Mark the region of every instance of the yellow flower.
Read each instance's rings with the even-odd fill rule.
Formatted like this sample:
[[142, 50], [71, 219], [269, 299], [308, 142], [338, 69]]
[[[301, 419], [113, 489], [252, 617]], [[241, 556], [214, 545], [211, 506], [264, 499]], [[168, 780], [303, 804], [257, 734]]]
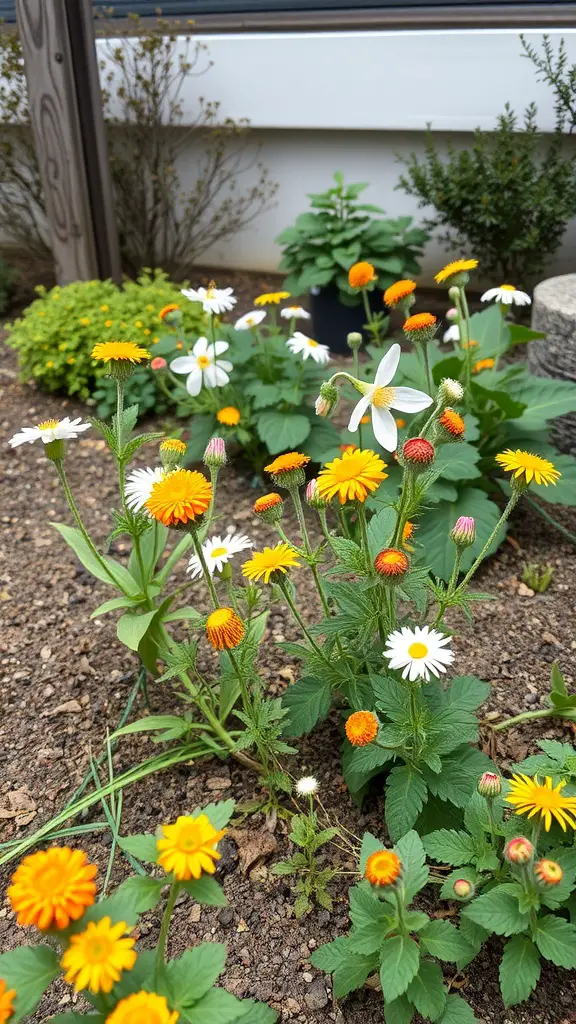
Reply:
[[143, 334], [147, 336], [151, 334], [151, 333], [150, 329], [146, 328], [145, 330], [144, 328]]
[[7, 893], [20, 925], [35, 925], [42, 930], [67, 928], [71, 922], [80, 918], [88, 907], [94, 903], [96, 890], [94, 879], [97, 873], [97, 866], [88, 862], [86, 854], [80, 850], [67, 847], [54, 847], [44, 851], [40, 851], [25, 857], [16, 870]]
[[209, 615], [206, 622], [206, 636], [212, 647], [218, 650], [233, 649], [240, 644], [245, 635], [245, 628], [242, 621], [232, 608], [218, 608]]
[[91, 353], [92, 358], [105, 362], [126, 361], [133, 363], [139, 363], [149, 358], [148, 352], [143, 348], [132, 342], [120, 341], [97, 343]]
[[215, 861], [220, 859], [220, 854], [214, 849], [226, 830], [215, 830], [206, 814], [195, 816], [179, 816], [174, 824], [162, 825], [161, 830], [163, 837], [156, 842], [159, 853], [158, 862], [167, 873], [172, 873], [177, 880], [199, 879], [204, 871], [209, 874], [215, 873]]
[[70, 365], [74, 365], [76, 361], [75, 358], [76, 357], [70, 357], [67, 359], [67, 363]]
[[80, 323], [85, 326], [88, 326], [90, 323], [90, 319], [87, 317], [83, 317], [80, 319]]
[[114, 984], [118, 982], [124, 970], [130, 970], [136, 961], [137, 955], [134, 949], [135, 939], [126, 935], [127, 925], [123, 920], [113, 925], [110, 916], [105, 916], [99, 922], [90, 921], [85, 931], [71, 936], [69, 945], [62, 956], [61, 965], [65, 973], [64, 977], [67, 982], [73, 984], [76, 990], [88, 989], [93, 993], [110, 992]]
[[297, 452], [290, 452], [283, 455], [278, 456], [273, 462], [264, 467], [266, 472], [277, 475], [286, 472], [290, 472], [294, 470], [302, 468], [309, 463], [311, 457]]
[[561, 792], [567, 781], [563, 780], [553, 789], [551, 777], [545, 777], [544, 784], [539, 783], [538, 776], [531, 778], [523, 774], [512, 775], [509, 792], [505, 800], [515, 807], [517, 815], [528, 814], [529, 819], [539, 814], [546, 831], [550, 830], [553, 818], [559, 823], [565, 832], [567, 823], [571, 828], [576, 829], [576, 797], [564, 797]]
[[154, 305], [152, 304], [148, 304], [146, 307], [147, 311], [149, 312], [153, 312], [154, 310]]
[[348, 718], [345, 724], [345, 729], [346, 735], [350, 743], [354, 746], [364, 746], [370, 744], [375, 738], [378, 732], [379, 726], [377, 718], [372, 712], [366, 711], [358, 711], [352, 713]]
[[365, 287], [377, 278], [374, 266], [370, 263], [366, 261], [361, 261], [352, 265], [348, 273], [348, 280], [350, 287], [359, 289]]
[[106, 312], [109, 310], [109, 306], [106, 304], [100, 306], [100, 310], [104, 312]]
[[168, 452], [175, 453], [182, 456], [187, 450], [187, 446], [185, 442], [176, 438], [166, 438], [161, 443], [159, 448], [160, 452]]
[[206, 512], [212, 498], [212, 485], [200, 472], [183, 469], [177, 469], [154, 484], [145, 505], [152, 517], [168, 526], [185, 525]]
[[435, 281], [438, 283], [450, 282], [450, 279], [460, 274], [464, 274], [471, 270], [475, 269], [478, 265], [478, 260], [474, 259], [459, 259], [448, 264], [439, 272], [435, 276]]
[[0, 977], [0, 1024], [5, 1024], [14, 1013], [13, 1001], [16, 996], [16, 990], [12, 989], [7, 989], [6, 981]]
[[375, 852], [368, 857], [365, 869], [365, 876], [372, 885], [380, 887], [384, 887], [392, 884], [397, 880], [401, 873], [402, 867], [402, 862], [395, 852], [391, 850], [382, 849]]
[[317, 479], [320, 496], [330, 500], [337, 495], [341, 504], [353, 501], [364, 502], [370, 492], [375, 490], [388, 475], [384, 471], [386, 464], [372, 451], [368, 449], [351, 452], [345, 452], [341, 458], [336, 458], [320, 471]]
[[477, 374], [485, 370], [493, 369], [495, 365], [495, 359], [491, 357], [487, 357], [476, 361], [472, 367], [472, 373]]
[[38, 315], [39, 317], [43, 317], [46, 316], [46, 312], [44, 311], [39, 311]]
[[46, 368], [53, 368], [55, 364], [54, 363], [52, 360], [50, 360], [46, 362]]
[[113, 320], [106, 320], [105, 323], [105, 327], [110, 328], [113, 324]]
[[413, 293], [416, 288], [416, 282], [409, 279], [405, 279], [396, 282], [385, 290], [383, 298], [385, 304], [393, 308], [404, 299]]
[[119, 1001], [114, 1010], [106, 1019], [105, 1024], [176, 1024], [179, 1014], [175, 1011], [170, 1011], [165, 997], [144, 991], [139, 991]]
[[287, 291], [277, 291], [279, 292], [263, 293], [254, 299], [254, 304], [257, 306], [262, 306], [270, 304], [276, 305], [290, 297], [290, 293]]
[[506, 472], [511, 472], [516, 479], [522, 477], [528, 485], [534, 478], [536, 484], [542, 484], [546, 486], [550, 483], [554, 485], [562, 475], [551, 462], [537, 455], [520, 450], [508, 449], [496, 456], [496, 461]]
[[290, 567], [301, 567], [297, 559], [297, 553], [289, 544], [282, 542], [273, 548], [265, 547], [263, 551], [254, 553], [253, 558], [242, 564], [242, 573], [246, 578], [257, 581], [263, 578], [265, 583], [269, 583], [272, 574], [277, 572], [286, 574]]
[[235, 406], [227, 406], [218, 410], [216, 417], [219, 423], [229, 426], [234, 426], [239, 423], [241, 416], [240, 412]]
[[135, 326], [138, 328], [142, 328], [143, 326], [143, 325], [142, 321], [138, 320], [136, 321], [135, 322]]

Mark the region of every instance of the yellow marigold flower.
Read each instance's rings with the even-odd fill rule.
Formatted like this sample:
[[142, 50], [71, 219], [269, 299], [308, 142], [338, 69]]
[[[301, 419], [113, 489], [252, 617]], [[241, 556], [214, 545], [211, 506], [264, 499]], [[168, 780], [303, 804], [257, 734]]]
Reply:
[[109, 310], [109, 306], [106, 304], [104, 304], [100, 306], [100, 310], [104, 312], [106, 312]]
[[176, 438], [165, 438], [160, 445], [160, 452], [173, 452], [182, 455], [186, 452], [187, 446], [185, 442]]
[[381, 551], [376, 558], [374, 564], [377, 573], [383, 577], [397, 579], [404, 576], [408, 570], [409, 566], [408, 558], [404, 552], [394, 548], [388, 548]]
[[20, 926], [35, 925], [41, 930], [64, 929], [82, 916], [86, 909], [94, 903], [96, 890], [94, 879], [97, 873], [96, 865], [89, 863], [84, 851], [67, 847], [54, 847], [44, 851], [40, 851], [24, 858], [14, 873], [7, 893]]
[[53, 368], [55, 364], [54, 363], [52, 360], [50, 360], [46, 362], [46, 368]]
[[76, 990], [89, 989], [92, 993], [110, 992], [114, 984], [119, 981], [123, 971], [131, 969], [136, 961], [137, 955], [134, 949], [135, 939], [126, 935], [128, 925], [123, 920], [113, 925], [110, 916], [106, 916], [97, 922], [89, 922], [85, 931], [70, 936], [70, 942], [62, 957], [61, 965], [65, 973], [64, 977], [67, 982], [73, 984]]
[[46, 316], [46, 312], [44, 311], [39, 311], [38, 315], [39, 317], [43, 317]]
[[106, 320], [104, 326], [105, 324], [105, 327], [109, 328], [113, 326], [113, 320]]
[[67, 359], [67, 363], [70, 365], [74, 365], [76, 361], [75, 358], [76, 357], [70, 357]]
[[409, 279], [405, 279], [396, 282], [385, 290], [383, 298], [386, 305], [393, 308], [415, 291], [417, 283]]
[[310, 461], [310, 457], [306, 455], [296, 452], [290, 452], [283, 455], [278, 456], [273, 462], [264, 467], [266, 472], [277, 475], [282, 473], [300, 469], [307, 465]]
[[375, 738], [378, 732], [379, 725], [376, 717], [372, 712], [366, 711], [358, 711], [351, 714], [348, 718], [345, 724], [345, 729], [346, 735], [350, 743], [354, 746], [364, 746], [370, 744]]
[[538, 484], [555, 484], [562, 474], [557, 470], [551, 462], [537, 455], [520, 450], [507, 449], [502, 453], [496, 455], [496, 461], [504, 470], [513, 474], [514, 478], [523, 478], [527, 485], [533, 480]]
[[515, 807], [517, 815], [527, 814], [529, 818], [539, 815], [544, 825], [546, 832], [550, 830], [554, 818], [566, 832], [566, 824], [576, 830], [576, 797], [563, 797], [561, 790], [567, 785], [564, 779], [553, 789], [551, 777], [545, 777], [543, 784], [539, 782], [538, 775], [531, 778], [523, 774], [514, 774], [510, 783], [510, 790], [505, 800]]
[[92, 358], [106, 362], [123, 361], [128, 361], [134, 364], [139, 363], [149, 358], [148, 351], [132, 342], [118, 341], [97, 343], [91, 354]]
[[227, 406], [218, 410], [216, 417], [219, 423], [228, 426], [234, 426], [239, 423], [241, 416], [240, 412], [235, 406]]
[[215, 830], [206, 814], [195, 816], [179, 816], [174, 824], [168, 824], [161, 827], [162, 837], [157, 842], [157, 848], [159, 852], [158, 861], [166, 873], [173, 873], [175, 880], [184, 881], [192, 878], [199, 879], [203, 872], [214, 874], [216, 860], [220, 859], [220, 855], [215, 848], [226, 830]]
[[474, 259], [460, 259], [449, 263], [440, 271], [435, 276], [435, 281], [440, 284], [451, 281], [450, 279], [460, 274], [463, 274], [475, 269], [478, 265], [478, 260]]
[[337, 495], [341, 504], [353, 501], [364, 502], [370, 492], [374, 491], [388, 475], [384, 471], [386, 464], [372, 451], [368, 449], [351, 452], [345, 452], [341, 458], [337, 458], [328, 463], [320, 472], [317, 479], [320, 496], [330, 500]]
[[544, 858], [535, 864], [534, 869], [535, 874], [539, 881], [548, 885], [557, 885], [562, 881], [563, 875], [563, 871], [560, 865], [556, 862], [552, 860]]
[[232, 608], [218, 608], [209, 615], [205, 626], [207, 639], [213, 648], [220, 650], [233, 649], [240, 644], [245, 635], [245, 628], [242, 621]]
[[260, 552], [255, 552], [252, 558], [242, 564], [242, 573], [248, 579], [256, 581], [263, 579], [265, 583], [269, 583], [272, 575], [276, 572], [286, 574], [289, 568], [301, 566], [297, 559], [297, 553], [289, 544], [282, 542], [272, 548], [267, 546]]
[[159, 314], [159, 319], [163, 321], [167, 315], [180, 309], [179, 304], [171, 303], [166, 305], [160, 310]]
[[412, 539], [416, 528], [414, 523], [410, 522], [406, 522], [404, 525], [402, 535], [402, 546], [408, 551], [413, 551], [414, 549], [410, 542]]
[[402, 864], [400, 859], [394, 851], [390, 850], [382, 849], [370, 855], [367, 860], [365, 870], [365, 876], [370, 883], [375, 886], [382, 887], [388, 886], [392, 884], [399, 878], [402, 868]]
[[271, 492], [255, 500], [253, 507], [253, 512], [257, 514], [270, 510], [270, 509], [283, 504], [283, 500], [279, 494], [275, 492]]
[[485, 370], [492, 369], [495, 365], [495, 359], [491, 357], [487, 357], [476, 361], [472, 367], [472, 373], [477, 374]]
[[90, 318], [86, 317], [82, 317], [80, 320], [80, 323], [85, 326], [87, 326], [91, 323]]
[[276, 305], [289, 298], [291, 293], [287, 291], [277, 291], [279, 292], [263, 293], [254, 299], [254, 304], [257, 306], [262, 306], [270, 304]]
[[146, 328], [143, 330], [143, 334], [146, 336], [150, 335], [151, 333], [150, 329]]
[[408, 333], [417, 332], [434, 327], [437, 323], [437, 319], [434, 315], [424, 311], [423, 313], [415, 314], [409, 317], [405, 322], [403, 326], [404, 332]]
[[348, 276], [348, 281], [351, 288], [362, 288], [366, 286], [377, 278], [374, 266], [370, 263], [366, 261], [361, 261], [356, 263], [349, 269]]
[[7, 988], [5, 979], [0, 978], [0, 1024], [5, 1024], [14, 1013], [14, 1007], [13, 1002], [16, 996], [16, 990]]
[[145, 991], [139, 991], [119, 1001], [114, 1010], [106, 1019], [105, 1024], [176, 1024], [179, 1014], [175, 1011], [170, 1011], [165, 997]]
[[465, 432], [465, 423], [462, 417], [454, 410], [450, 408], [446, 408], [439, 419], [439, 423], [454, 437], [462, 437]]
[[403, 418], [399, 417], [398, 417], [394, 419], [398, 428], [398, 429], [402, 429], [406, 426], [406, 422]]
[[184, 525], [202, 515], [208, 510], [212, 497], [212, 485], [200, 472], [177, 468], [174, 472], [168, 474], [154, 484], [145, 505], [152, 517], [168, 526]]

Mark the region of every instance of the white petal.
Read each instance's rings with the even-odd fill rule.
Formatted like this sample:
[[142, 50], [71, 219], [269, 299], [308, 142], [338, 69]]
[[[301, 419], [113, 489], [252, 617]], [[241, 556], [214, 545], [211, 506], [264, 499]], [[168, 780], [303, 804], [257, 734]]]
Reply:
[[174, 372], [184, 374], [195, 370], [197, 365], [195, 359], [190, 356], [183, 356], [177, 357], [170, 363], [170, 369]]
[[213, 369], [214, 376], [215, 380], [215, 386], [219, 386], [221, 387], [225, 385], [229, 382], [229, 377], [227, 372], [223, 368], [223, 364], [219, 362]]
[[205, 386], [209, 388], [215, 388], [218, 384], [218, 371], [216, 365], [212, 364], [203, 371], [204, 378], [204, 382]]
[[357, 431], [361, 419], [370, 405], [370, 396], [364, 396], [358, 402], [352, 412], [348, 426], [348, 430], [351, 432]]
[[443, 336], [443, 342], [460, 341], [460, 332], [458, 324], [452, 324], [445, 332]]
[[229, 373], [233, 371], [233, 364], [226, 360], [218, 360], [216, 364], [217, 367]]
[[10, 446], [14, 448], [25, 443], [32, 443], [41, 436], [41, 433], [36, 426], [35, 428], [23, 428], [23, 430], [15, 434], [9, 441]]
[[401, 352], [400, 344], [395, 343], [390, 348], [381, 361], [376, 372], [375, 383], [378, 387], [388, 385], [393, 378], [396, 372], [400, 358]]
[[486, 291], [481, 297], [482, 302], [490, 301], [494, 299], [499, 295], [500, 289], [498, 288], [493, 288]]
[[195, 357], [206, 355], [208, 350], [208, 341], [206, 337], [199, 337], [193, 347], [192, 352]]
[[394, 389], [394, 398], [389, 407], [401, 412], [416, 412], [421, 411], [427, 408], [432, 404], [434, 400], [424, 392], [408, 387], [398, 387]]
[[378, 408], [372, 406], [372, 425], [374, 434], [378, 442], [386, 451], [393, 452], [397, 448], [398, 433], [398, 429], [394, 418], [391, 414], [388, 409]]
[[200, 392], [202, 388], [202, 371], [196, 367], [188, 376], [186, 382], [186, 388], [188, 392], [192, 397], [196, 397]]
[[224, 353], [229, 348], [229, 344], [224, 341], [217, 341], [213, 344], [212, 348], [215, 356], [218, 356]]
[[498, 299], [499, 302], [506, 305], [512, 305], [515, 301], [515, 293], [508, 290], [504, 290], [499, 292]]
[[198, 291], [194, 289], [182, 289], [181, 294], [189, 300], [195, 302], [201, 301], [201, 297]]
[[518, 305], [530, 305], [532, 300], [528, 294], [524, 292], [518, 290], [514, 293], [515, 297], [514, 301]]

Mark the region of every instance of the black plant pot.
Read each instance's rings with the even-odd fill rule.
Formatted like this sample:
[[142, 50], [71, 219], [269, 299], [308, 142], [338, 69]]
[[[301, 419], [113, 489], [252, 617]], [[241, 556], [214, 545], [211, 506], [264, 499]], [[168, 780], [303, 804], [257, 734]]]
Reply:
[[[363, 302], [355, 306], [346, 306], [340, 302], [338, 289], [334, 285], [310, 293], [313, 333], [315, 340], [328, 346], [335, 353], [350, 353], [347, 343], [347, 335], [352, 332], [363, 333], [365, 341], [369, 340], [363, 330], [366, 318]], [[380, 312], [384, 309], [382, 294], [379, 290], [369, 292], [370, 309], [374, 312]]]

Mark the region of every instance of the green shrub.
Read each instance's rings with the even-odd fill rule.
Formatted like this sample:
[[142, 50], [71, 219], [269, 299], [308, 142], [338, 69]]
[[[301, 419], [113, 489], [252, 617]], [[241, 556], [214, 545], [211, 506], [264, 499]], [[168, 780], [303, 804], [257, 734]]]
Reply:
[[[10, 332], [6, 343], [18, 351], [22, 378], [34, 378], [42, 388], [51, 391], [61, 390], [85, 399], [91, 395], [95, 381], [104, 377], [105, 368], [96, 364], [91, 357], [93, 347], [97, 342], [113, 340], [133, 340], [145, 346], [153, 346], [163, 330], [158, 312], [168, 303], [181, 303], [180, 287], [170, 282], [164, 273], [147, 271], [135, 281], [127, 281], [121, 290], [110, 281], [75, 282], [64, 287], [57, 286], [49, 291], [42, 287], [37, 288], [39, 297], [25, 309], [23, 315], [7, 327]], [[203, 317], [200, 305], [182, 299], [183, 329], [202, 333]], [[132, 400], [139, 401], [135, 393]]]

